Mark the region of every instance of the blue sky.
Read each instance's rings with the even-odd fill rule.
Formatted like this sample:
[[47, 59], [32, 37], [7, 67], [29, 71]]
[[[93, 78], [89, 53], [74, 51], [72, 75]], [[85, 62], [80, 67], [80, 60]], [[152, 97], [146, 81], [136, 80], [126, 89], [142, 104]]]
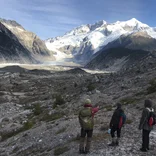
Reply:
[[64, 35], [65, 33], [78, 26], [85, 24], [92, 24], [100, 20], [104, 20], [109, 23], [118, 21], [128, 20], [132, 18], [136, 18], [142, 22], [154, 27], [156, 27], [156, 18], [155, 14], [156, 6], [156, 0], [0, 0], [0, 18], [10, 19], [14, 20], [21, 24], [24, 28], [35, 33], [43, 39]]

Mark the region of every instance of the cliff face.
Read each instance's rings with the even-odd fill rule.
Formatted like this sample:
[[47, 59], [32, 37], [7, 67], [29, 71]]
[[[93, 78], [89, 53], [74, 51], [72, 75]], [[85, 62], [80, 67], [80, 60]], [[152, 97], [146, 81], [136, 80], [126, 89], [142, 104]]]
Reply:
[[30, 52], [33, 57], [38, 59], [40, 62], [41, 60], [43, 61], [47, 59], [54, 60], [55, 60], [54, 56], [53, 55], [47, 48], [44, 42], [45, 41], [43, 41], [35, 34], [26, 30], [20, 25], [15, 21], [7, 20], [5, 20], [1, 19], [0, 22], [15, 35], [23, 47], [24, 47]]
[[9, 62], [14, 63], [12, 62], [21, 63], [36, 63], [39, 62], [35, 59], [33, 57], [29, 51], [21, 44], [16, 36], [9, 30], [0, 22], [0, 62], [3, 63]]

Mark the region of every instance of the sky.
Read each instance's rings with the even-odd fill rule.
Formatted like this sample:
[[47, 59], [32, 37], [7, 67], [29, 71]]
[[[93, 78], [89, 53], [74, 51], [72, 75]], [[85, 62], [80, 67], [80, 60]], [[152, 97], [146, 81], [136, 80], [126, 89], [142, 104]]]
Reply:
[[59, 36], [63, 36], [67, 32], [81, 25], [89, 24], [93, 24], [98, 21], [104, 20], [110, 23], [118, 21], [125, 21], [134, 18], [153, 27], [156, 27], [156, 18], [155, 14], [156, 6], [156, 0], [0, 0], [0, 18], [9, 19], [14, 20], [23, 26], [27, 30], [31, 31], [37, 34], [41, 39], [45, 40], [45, 39]]

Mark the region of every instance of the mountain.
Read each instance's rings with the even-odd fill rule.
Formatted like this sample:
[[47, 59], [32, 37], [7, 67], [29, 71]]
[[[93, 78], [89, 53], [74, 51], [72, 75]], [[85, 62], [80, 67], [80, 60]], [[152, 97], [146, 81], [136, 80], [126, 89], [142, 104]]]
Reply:
[[125, 68], [144, 58], [145, 58], [150, 55], [153, 56], [152, 54], [155, 53], [156, 49], [156, 39], [153, 38], [146, 33], [148, 32], [137, 32], [127, 35], [128, 36], [123, 35], [118, 39], [106, 45], [106, 46], [93, 56], [92, 55], [93, 59], [86, 65], [87, 68], [96, 69], [100, 69], [111, 70], [116, 71], [122, 69], [120, 68]]
[[133, 34], [140, 33], [147, 34], [149, 37], [156, 38], [156, 29], [152, 28], [147, 25], [142, 23], [134, 18], [131, 19], [127, 21], [118, 21], [114, 23], [108, 23], [105, 21], [100, 21], [92, 25], [86, 24], [88, 25], [83, 25], [79, 27], [74, 29], [63, 36], [49, 39], [48, 38], [45, 42], [48, 49], [56, 52], [56, 59], [60, 59], [69, 57], [74, 59], [74, 61], [79, 62], [83, 64], [85, 64], [92, 59], [92, 56], [98, 52], [106, 46], [107, 44], [112, 42], [118, 39], [122, 36], [127, 36]]
[[18, 63], [37, 63], [38, 61], [32, 57], [31, 53], [21, 44], [16, 36], [9, 30], [0, 22], [0, 62], [3, 63], [9, 62], [10, 64], [11, 62]]
[[50, 57], [50, 60], [55, 60], [53, 53], [48, 50], [44, 42], [35, 34], [26, 30], [19, 24], [15, 21], [8, 20], [2, 19], [0, 19], [0, 22], [16, 36], [19, 41], [23, 46], [24, 47], [29, 51], [34, 58], [40, 61], [49, 60]]

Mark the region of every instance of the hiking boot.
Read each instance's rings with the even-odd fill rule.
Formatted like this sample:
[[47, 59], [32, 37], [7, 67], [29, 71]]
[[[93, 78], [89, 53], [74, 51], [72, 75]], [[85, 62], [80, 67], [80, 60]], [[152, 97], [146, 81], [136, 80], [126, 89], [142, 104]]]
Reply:
[[149, 150], [150, 150], [148, 146], [146, 149]]
[[117, 140], [116, 142], [116, 146], [119, 146], [119, 142]]
[[116, 146], [120, 145], [119, 144], [119, 139], [121, 138], [117, 138], [116, 141]]
[[89, 151], [84, 151], [84, 154], [89, 154], [91, 152]]
[[147, 149], [141, 148], [140, 147], [140, 151], [145, 152], [147, 152]]
[[108, 146], [116, 146], [116, 143], [114, 138], [112, 138], [112, 143], [108, 144]]
[[79, 150], [79, 154], [85, 154], [85, 151], [83, 150]]
[[109, 146], [116, 146], [116, 144], [117, 143], [113, 142], [109, 144], [107, 145]]

